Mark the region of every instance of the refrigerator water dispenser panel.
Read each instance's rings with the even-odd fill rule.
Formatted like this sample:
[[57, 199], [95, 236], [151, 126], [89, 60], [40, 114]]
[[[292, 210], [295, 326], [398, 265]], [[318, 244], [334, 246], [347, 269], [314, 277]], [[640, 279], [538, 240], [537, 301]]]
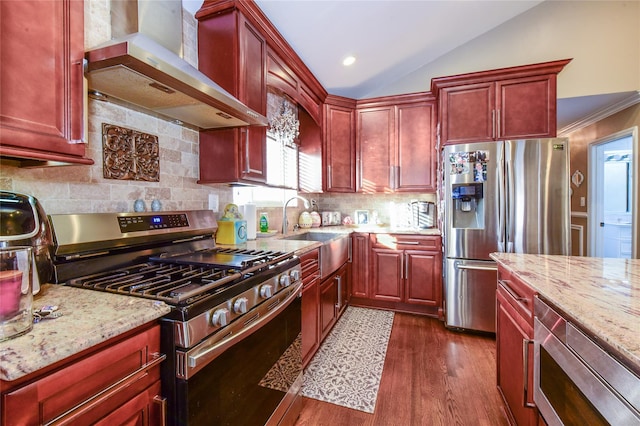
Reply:
[[467, 184], [452, 184], [451, 195], [454, 206], [452, 220], [452, 226], [455, 228], [472, 229], [484, 229], [484, 211], [483, 188], [483, 183], [471, 183]]

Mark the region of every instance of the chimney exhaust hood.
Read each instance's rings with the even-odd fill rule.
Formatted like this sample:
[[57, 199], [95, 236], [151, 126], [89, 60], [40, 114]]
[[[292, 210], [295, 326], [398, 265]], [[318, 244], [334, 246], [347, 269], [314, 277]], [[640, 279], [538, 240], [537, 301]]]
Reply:
[[90, 96], [96, 99], [110, 101], [201, 129], [225, 128], [251, 125], [264, 126], [268, 124], [266, 117], [250, 109], [201, 72], [182, 59], [182, 5], [180, 0], [161, 1], [153, 0], [121, 1], [111, 0], [111, 13], [112, 40], [85, 53]]

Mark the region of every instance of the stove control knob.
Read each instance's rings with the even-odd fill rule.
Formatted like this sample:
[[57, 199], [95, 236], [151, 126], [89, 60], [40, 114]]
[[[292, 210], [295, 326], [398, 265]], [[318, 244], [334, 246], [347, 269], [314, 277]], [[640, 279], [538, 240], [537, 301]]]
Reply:
[[297, 281], [300, 279], [300, 271], [296, 269], [294, 269], [290, 271], [290, 276], [292, 280]]
[[248, 308], [248, 299], [245, 297], [241, 297], [235, 300], [233, 307], [234, 311], [237, 314], [243, 314], [247, 312]]
[[212, 325], [222, 327], [226, 326], [228, 323], [230, 314], [229, 310], [225, 308], [222, 308], [217, 310], [213, 313], [211, 321]]
[[291, 280], [289, 275], [286, 274], [281, 276], [279, 281], [281, 286], [283, 287], [287, 287], [291, 284]]
[[268, 284], [267, 284], [260, 287], [260, 296], [265, 299], [272, 297], [273, 293], [273, 286]]

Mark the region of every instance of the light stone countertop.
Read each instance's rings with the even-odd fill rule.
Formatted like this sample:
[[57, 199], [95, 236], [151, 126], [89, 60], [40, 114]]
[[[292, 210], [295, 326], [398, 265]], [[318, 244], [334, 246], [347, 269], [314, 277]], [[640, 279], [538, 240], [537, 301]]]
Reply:
[[34, 298], [33, 306], [34, 310], [46, 305], [57, 305], [62, 316], [55, 319], [44, 319], [33, 325], [33, 329], [28, 333], [0, 343], [0, 381], [13, 381], [92, 347], [161, 317], [170, 312], [171, 308], [165, 303], [137, 297], [133, 297], [53, 284], [45, 284]]
[[539, 293], [540, 297], [548, 301], [560, 310], [574, 323], [615, 350], [635, 371], [640, 371], [640, 259], [622, 259], [519, 254], [493, 253], [491, 257]]

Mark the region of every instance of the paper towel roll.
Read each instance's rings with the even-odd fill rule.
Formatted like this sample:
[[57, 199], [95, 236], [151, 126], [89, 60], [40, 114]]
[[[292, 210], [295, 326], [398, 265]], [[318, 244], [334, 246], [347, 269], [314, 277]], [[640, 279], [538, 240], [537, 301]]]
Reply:
[[252, 203], [248, 203], [245, 205], [241, 206], [241, 211], [243, 216], [247, 223], [247, 239], [252, 240], [256, 239], [257, 227], [257, 214], [256, 205]]

